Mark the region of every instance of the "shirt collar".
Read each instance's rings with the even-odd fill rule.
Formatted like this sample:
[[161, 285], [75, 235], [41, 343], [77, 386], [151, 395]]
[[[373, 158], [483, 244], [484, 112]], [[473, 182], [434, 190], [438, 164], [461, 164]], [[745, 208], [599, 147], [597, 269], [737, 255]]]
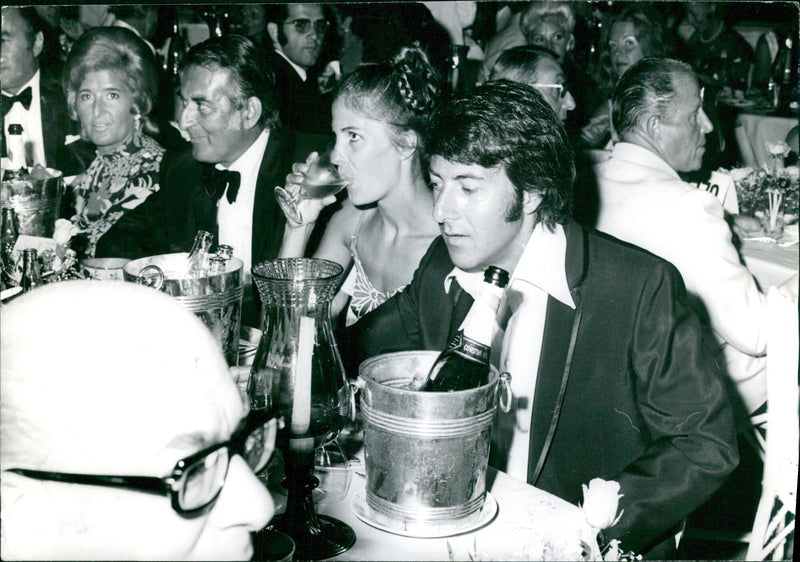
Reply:
[[[533, 285], [565, 305], [575, 309], [575, 304], [569, 289], [566, 273], [566, 237], [563, 227], [557, 224], [553, 233], [540, 222], [535, 228], [511, 277], [509, 287], [516, 282]], [[460, 285], [474, 298], [478, 295], [483, 278], [483, 272], [469, 273], [455, 267], [446, 277], [444, 283], [445, 292], [448, 293], [453, 279], [457, 279]]]
[[[39, 98], [40, 92], [39, 86], [40, 84], [40, 70], [37, 69], [36, 71], [29, 81], [24, 84], [19, 90], [21, 93], [25, 88], [30, 87], [32, 94], [32, 100]], [[8, 96], [17, 95], [4, 90], [1, 91]]]
[[295, 70], [304, 82], [307, 80], [307, 71], [290, 60], [282, 50], [276, 49], [275, 52], [285, 59]]
[[664, 160], [654, 152], [646, 148], [636, 144], [625, 142], [619, 142], [614, 147], [612, 153], [612, 158], [627, 161], [635, 164], [657, 169], [665, 172], [677, 179], [681, 179], [678, 173]]
[[230, 166], [226, 167], [221, 164], [215, 164], [216, 169], [225, 169], [244, 173], [259, 166], [268, 140], [269, 129], [264, 129], [246, 151], [240, 155]]

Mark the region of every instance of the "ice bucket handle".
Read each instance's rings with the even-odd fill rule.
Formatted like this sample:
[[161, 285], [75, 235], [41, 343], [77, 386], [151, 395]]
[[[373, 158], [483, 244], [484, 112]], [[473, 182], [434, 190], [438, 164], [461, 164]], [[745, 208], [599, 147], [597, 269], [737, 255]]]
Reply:
[[349, 418], [352, 422], [356, 420], [357, 406], [359, 400], [358, 395], [359, 391], [364, 387], [364, 381], [360, 378], [359, 378], [349, 383]]
[[511, 374], [505, 371], [500, 374], [498, 389], [500, 393], [498, 402], [501, 410], [505, 413], [509, 412], [511, 408], [512, 393], [511, 390]]
[[151, 287], [157, 290], [160, 290], [163, 284], [164, 278], [164, 272], [160, 267], [151, 264], [144, 267], [140, 270], [135, 283]]

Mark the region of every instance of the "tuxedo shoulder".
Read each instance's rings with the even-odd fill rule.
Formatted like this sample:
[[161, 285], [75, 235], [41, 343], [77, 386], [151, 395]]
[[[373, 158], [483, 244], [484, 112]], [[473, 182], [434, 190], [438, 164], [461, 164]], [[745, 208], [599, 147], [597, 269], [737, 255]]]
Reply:
[[169, 149], [164, 153], [161, 164], [161, 178], [162, 188], [167, 188], [171, 190], [177, 189], [182, 191], [188, 189], [198, 181], [202, 175], [202, 164], [193, 158], [191, 150], [191, 146], [178, 150], [173, 150]]
[[621, 240], [603, 232], [587, 228], [587, 237], [590, 254], [590, 260], [613, 265], [622, 271], [633, 273], [644, 272], [661, 267], [675, 269], [670, 263], [662, 258], [638, 246]]
[[64, 106], [64, 111], [66, 111], [66, 98], [62, 90], [44, 81], [40, 83], [39, 93], [40, 91], [40, 98], [54, 101], [63, 102]]

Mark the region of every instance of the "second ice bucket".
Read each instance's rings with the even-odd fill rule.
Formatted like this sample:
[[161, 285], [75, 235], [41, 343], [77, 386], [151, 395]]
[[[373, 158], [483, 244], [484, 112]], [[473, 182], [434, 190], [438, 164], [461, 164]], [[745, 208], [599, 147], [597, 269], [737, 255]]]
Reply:
[[61, 201], [63, 193], [63, 179], [61, 171], [47, 168], [47, 178], [42, 175], [4, 181], [0, 190], [0, 207], [13, 207], [19, 222], [19, 234], [50, 238], [53, 234], [55, 222], [60, 216]]
[[224, 272], [196, 277], [188, 274], [188, 253], [177, 253], [152, 256], [133, 260], [123, 266], [124, 281], [137, 282], [141, 272], [148, 266], [157, 266], [163, 274], [160, 284], [160, 290], [174, 297], [182, 307], [192, 312], [202, 320], [218, 341], [229, 366], [236, 366], [238, 360], [241, 313], [243, 293], [242, 276], [243, 263], [240, 259], [233, 257], [227, 260]]
[[371, 358], [360, 365], [359, 374], [364, 383], [361, 405], [365, 431], [364, 448], [366, 467], [366, 501], [375, 519], [384, 526], [413, 534], [417, 529], [429, 536], [433, 528], [442, 535], [454, 532], [469, 525], [478, 518], [485, 499], [485, 486], [492, 427], [497, 405], [500, 378], [493, 368], [488, 384], [477, 388], [453, 392], [421, 392], [407, 388], [416, 371], [428, 371], [439, 353], [431, 351], [412, 351], [385, 354]]

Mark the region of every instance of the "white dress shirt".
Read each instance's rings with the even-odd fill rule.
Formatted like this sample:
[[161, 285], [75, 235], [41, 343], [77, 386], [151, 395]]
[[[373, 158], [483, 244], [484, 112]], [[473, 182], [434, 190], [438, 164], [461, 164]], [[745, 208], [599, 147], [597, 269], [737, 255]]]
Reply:
[[[3, 124], [7, 139], [8, 129], [11, 124], [20, 124], [23, 129], [23, 141], [25, 145], [29, 165], [39, 164], [47, 167], [45, 156], [41, 115], [40, 84], [40, 73], [38, 69], [34, 75], [19, 91], [23, 91], [27, 87], [31, 87], [32, 98], [31, 105], [27, 111], [20, 102], [14, 104], [6, 115]], [[3, 95], [15, 95], [3, 89]], [[56, 163], [50, 163], [51, 167]]]
[[219, 169], [226, 169], [241, 173], [240, 185], [237, 197], [233, 204], [229, 203], [225, 194], [220, 198], [218, 204], [217, 219], [219, 230], [219, 238], [218, 243], [232, 246], [234, 256], [244, 261], [243, 272], [244, 285], [248, 285], [251, 279], [252, 257], [252, 239], [253, 215], [256, 185], [261, 162], [269, 138], [269, 130], [265, 129], [245, 152], [227, 168], [219, 164], [215, 165]]
[[[568, 287], [565, 268], [566, 250], [566, 236], [560, 225], [552, 232], [539, 223], [535, 228], [513, 273], [498, 312], [492, 346], [491, 361], [500, 370], [511, 374], [512, 406], [508, 413], [498, 412], [492, 436], [493, 445], [504, 454], [507, 464], [501, 469], [523, 482], [527, 480], [529, 437], [533, 401], [542, 344], [548, 297], [552, 297], [574, 309], [575, 305]], [[445, 289], [448, 293], [451, 282], [454, 277], [471, 296], [476, 297], [481, 288], [483, 273], [467, 273], [455, 268], [445, 280]]]

